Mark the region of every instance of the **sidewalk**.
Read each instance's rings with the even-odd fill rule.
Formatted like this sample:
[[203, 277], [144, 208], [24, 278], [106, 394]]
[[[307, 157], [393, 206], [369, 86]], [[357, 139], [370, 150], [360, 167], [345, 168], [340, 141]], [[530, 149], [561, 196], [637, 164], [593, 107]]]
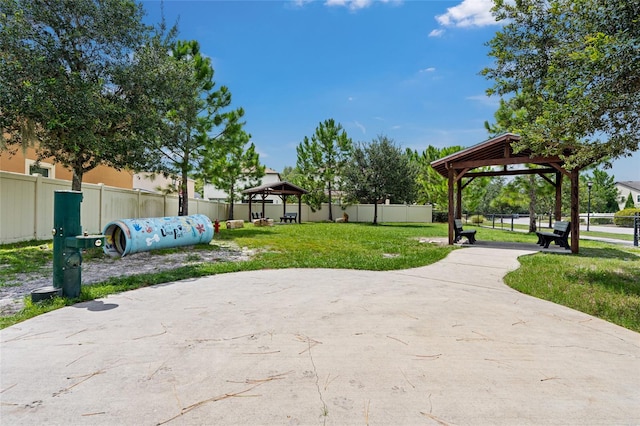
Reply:
[[344, 425], [485, 424], [512, 425], [568, 424], [572, 425], [640, 424], [640, 335], [582, 313], [518, 293], [502, 284], [503, 275], [518, 267], [517, 257], [533, 253], [528, 245], [509, 244], [499, 249], [481, 244], [455, 251], [437, 264], [415, 269], [385, 272], [307, 269], [271, 270], [226, 274], [145, 288], [54, 311], [1, 331], [0, 416], [3, 424], [128, 425]]

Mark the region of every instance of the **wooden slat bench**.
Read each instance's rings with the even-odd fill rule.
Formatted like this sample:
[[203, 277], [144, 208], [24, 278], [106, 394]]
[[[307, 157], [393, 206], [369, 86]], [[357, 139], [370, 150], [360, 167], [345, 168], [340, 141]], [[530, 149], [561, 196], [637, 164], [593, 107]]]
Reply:
[[297, 213], [293, 212], [289, 212], [280, 217], [280, 222], [283, 222], [288, 223], [286, 222], [292, 223], [297, 221]]
[[454, 219], [454, 225], [455, 234], [454, 243], [456, 243], [465, 236], [467, 238], [470, 244], [474, 244], [476, 241], [475, 235], [477, 230], [463, 230], [462, 221], [459, 219]]
[[566, 249], [570, 249], [568, 238], [570, 231], [570, 222], [556, 221], [553, 226], [553, 232], [536, 232], [538, 239], [538, 244], [544, 247], [544, 248], [548, 248], [551, 242], [556, 242], [554, 243]]

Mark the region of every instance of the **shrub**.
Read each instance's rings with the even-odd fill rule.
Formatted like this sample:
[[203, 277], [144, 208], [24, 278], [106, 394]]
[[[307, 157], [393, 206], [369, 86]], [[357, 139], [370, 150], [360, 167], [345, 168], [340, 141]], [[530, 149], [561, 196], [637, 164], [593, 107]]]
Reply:
[[635, 204], [631, 193], [629, 193], [625, 203], [624, 209], [633, 208], [635, 207]]
[[436, 223], [447, 223], [448, 221], [448, 212], [436, 211], [435, 210], [432, 214], [432, 221]]
[[615, 213], [614, 217], [614, 221], [615, 225], [622, 227], [633, 227], [634, 223], [634, 216], [636, 213], [640, 213], [640, 209], [634, 208], [626, 208]]
[[484, 216], [480, 215], [474, 215], [470, 217], [468, 221], [474, 224], [480, 224], [484, 222], [485, 220]]
[[592, 218], [590, 219], [590, 223], [596, 225], [606, 225], [613, 224], [613, 218], [611, 217], [595, 217], [597, 218]]

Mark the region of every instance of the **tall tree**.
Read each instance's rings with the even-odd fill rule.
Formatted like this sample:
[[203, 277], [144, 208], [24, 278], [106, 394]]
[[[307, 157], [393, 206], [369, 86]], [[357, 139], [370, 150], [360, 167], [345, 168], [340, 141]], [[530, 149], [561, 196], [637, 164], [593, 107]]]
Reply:
[[406, 151], [410, 159], [416, 168], [417, 172], [416, 179], [417, 187], [417, 202], [421, 204], [430, 203], [438, 208], [442, 208], [448, 204], [448, 181], [429, 165], [430, 163], [441, 158], [459, 151], [464, 148], [460, 146], [456, 146], [440, 148], [430, 145], [420, 154], [416, 151]]
[[231, 94], [226, 86], [222, 86], [216, 91], [213, 79], [214, 71], [209, 58], [202, 55], [198, 41], [177, 41], [167, 59], [189, 69], [182, 81], [177, 82], [188, 93], [184, 96], [171, 100], [166, 100], [170, 105], [163, 118], [165, 131], [154, 140], [156, 154], [161, 155], [162, 161], [157, 164], [157, 170], [180, 181], [179, 188], [180, 202], [178, 215], [188, 215], [188, 180], [199, 167], [207, 151], [207, 147], [228, 133], [236, 132], [243, 125], [240, 120], [244, 114], [242, 108], [230, 111], [225, 110], [231, 105]]
[[581, 191], [584, 191], [581, 195], [581, 211], [586, 211], [588, 200], [588, 187], [587, 182], [591, 182], [591, 212], [602, 213], [614, 213], [619, 210], [618, 200], [619, 198], [618, 190], [615, 186], [615, 178], [605, 171], [597, 169], [593, 169], [591, 174], [581, 175]]
[[142, 23], [143, 7], [132, 0], [70, 0], [58, 1], [34, 0], [0, 0], [0, 147], [14, 151], [20, 146], [36, 144], [39, 159], [50, 158], [73, 171], [72, 189], [80, 191], [83, 174], [102, 163], [118, 169], [127, 167], [138, 168], [148, 160], [144, 148], [138, 148], [145, 142], [139, 124], [157, 113], [150, 108], [141, 108], [145, 103], [143, 94], [153, 89], [157, 74], [150, 73], [134, 81], [127, 80], [135, 63], [136, 50], [150, 42], [151, 30]]
[[353, 149], [353, 143], [341, 126], [332, 119], [328, 119], [319, 124], [310, 140], [306, 135], [303, 140], [297, 147], [297, 168], [300, 173], [303, 187], [311, 193], [304, 196], [305, 202], [310, 205], [312, 209], [316, 210], [320, 208], [323, 201], [328, 201], [329, 207], [329, 220], [333, 222], [332, 207], [332, 196], [341, 183], [342, 173]]
[[416, 170], [408, 155], [395, 145], [394, 141], [384, 136], [379, 136], [367, 145], [361, 144], [354, 149], [351, 160], [345, 169], [344, 176], [344, 184], [345, 190], [349, 197], [359, 202], [374, 204], [374, 214], [373, 223], [377, 225], [377, 207], [378, 203], [388, 199], [393, 203], [413, 203], [416, 198]]
[[254, 143], [249, 143], [251, 136], [239, 128], [237, 131], [227, 133], [218, 140], [210, 141], [208, 153], [203, 157], [200, 174], [206, 182], [213, 184], [216, 188], [223, 189], [228, 194], [227, 201], [230, 205], [229, 212], [229, 219], [234, 219], [234, 203], [241, 198], [241, 190], [257, 186], [265, 173], [265, 166], [260, 164], [259, 155], [256, 151]]
[[[494, 13], [497, 19], [507, 22], [490, 42], [490, 56], [495, 58], [495, 65], [484, 70], [483, 74], [495, 82], [488, 94], [508, 95], [503, 113], [508, 120], [516, 118], [517, 128], [506, 126], [523, 136], [518, 148], [529, 148], [535, 153], [545, 155], [558, 155], [564, 159], [568, 168], [581, 168], [605, 158], [613, 159], [629, 155], [638, 149], [640, 140], [640, 29], [638, 18], [640, 14], [640, 2], [601, 0], [521, 0], [515, 1], [495, 0]], [[572, 149], [572, 154], [568, 155], [566, 149]]]

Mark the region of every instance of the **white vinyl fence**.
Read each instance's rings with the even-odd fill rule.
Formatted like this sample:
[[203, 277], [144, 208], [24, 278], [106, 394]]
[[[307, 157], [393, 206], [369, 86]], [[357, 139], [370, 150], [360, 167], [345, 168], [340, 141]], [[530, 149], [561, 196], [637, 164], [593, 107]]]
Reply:
[[[52, 239], [54, 190], [71, 190], [71, 182], [62, 180], [4, 172], [0, 172], [0, 244], [37, 239]], [[81, 206], [81, 223], [83, 231], [93, 234], [101, 234], [106, 224], [114, 220], [132, 218], [176, 216], [178, 211], [178, 196], [145, 193], [138, 190], [128, 190], [99, 185], [84, 183], [82, 187], [83, 199]], [[432, 222], [432, 206], [378, 205], [378, 222]], [[198, 199], [189, 199], [189, 214], [204, 214], [213, 221], [217, 219], [223, 221], [227, 219], [229, 206], [225, 203]], [[340, 206], [333, 205], [333, 219], [342, 217], [344, 211], [348, 213], [350, 222], [372, 222], [374, 205], [352, 205], [343, 210]], [[322, 209], [314, 212], [307, 206], [303, 204], [301, 217], [303, 222], [318, 222], [328, 220], [328, 205], [323, 205]], [[283, 212], [283, 204], [265, 204], [265, 215], [278, 221]], [[248, 221], [250, 216], [248, 204], [234, 204], [234, 218]], [[298, 212], [298, 205], [291, 203], [286, 205], [286, 212]], [[262, 212], [262, 204], [252, 202], [252, 212]]]

